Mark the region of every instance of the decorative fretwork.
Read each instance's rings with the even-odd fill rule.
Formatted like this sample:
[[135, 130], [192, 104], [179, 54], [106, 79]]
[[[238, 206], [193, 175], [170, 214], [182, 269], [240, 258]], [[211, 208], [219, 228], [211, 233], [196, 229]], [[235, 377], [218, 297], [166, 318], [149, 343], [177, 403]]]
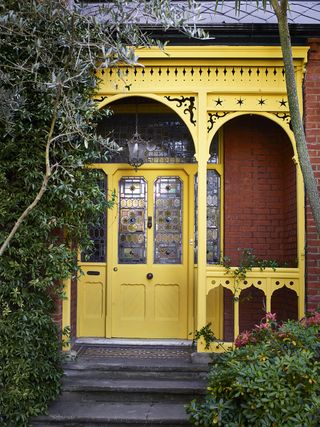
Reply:
[[237, 99], [236, 100], [237, 106], [238, 104], [241, 108], [244, 103], [245, 103], [245, 99], [242, 99], [241, 97]]
[[280, 105], [280, 107], [286, 107], [287, 109], [287, 100], [284, 100], [283, 98], [279, 101], [278, 101]]
[[209, 124], [207, 128], [208, 132], [210, 132], [213, 128], [218, 119], [225, 117], [226, 115], [230, 113], [231, 112], [217, 111], [219, 112], [212, 113], [208, 113], [209, 119], [208, 117], [208, 122]]
[[[102, 76], [102, 71], [96, 72], [104, 81], [103, 90], [111, 94], [126, 91], [137, 92], [141, 91], [154, 92], [155, 87], [159, 88], [159, 92], [163, 92], [164, 88], [169, 87], [171, 93], [177, 93], [170, 96], [176, 98], [180, 101], [180, 97], [179, 93], [189, 93], [195, 86], [209, 89], [214, 87], [218, 87], [222, 94], [231, 93], [239, 93], [239, 87], [245, 94], [254, 92], [258, 94], [266, 91], [280, 94], [286, 92], [283, 66], [277, 66], [246, 65], [244, 60], [244, 65], [211, 65], [207, 66], [179, 65], [160, 65], [156, 66], [144, 63], [144, 67], [121, 67], [106, 70]], [[217, 106], [224, 105], [224, 97], [217, 95], [213, 98], [218, 102]]]
[[281, 119], [288, 125], [290, 129], [292, 129], [291, 126], [291, 117], [289, 113], [283, 112], [278, 112], [273, 114], [277, 115], [275, 116]]
[[[81, 253], [81, 262], [106, 262], [106, 214], [105, 210], [98, 220], [97, 224], [89, 226], [89, 232], [90, 240], [92, 241], [93, 247], [90, 251], [85, 251]], [[103, 171], [100, 170], [99, 173], [98, 184], [101, 191], [106, 195], [107, 191], [107, 178]]]
[[146, 220], [147, 196], [147, 184], [143, 177], [124, 177], [120, 180], [119, 187], [119, 234], [118, 253], [119, 263], [126, 264], [142, 264], [146, 263], [146, 232], [145, 228]]
[[[144, 140], [148, 140], [147, 149], [145, 155], [145, 163], [195, 163], [194, 153], [195, 154], [194, 144], [188, 129], [181, 119], [175, 114], [139, 114], [139, 133]], [[132, 114], [116, 114], [110, 118], [106, 118], [99, 124], [99, 133], [103, 136], [112, 138], [121, 148], [121, 151], [109, 152], [109, 162], [114, 163], [128, 163], [129, 159], [128, 146], [127, 141], [131, 138], [135, 131], [135, 116]]]
[[[207, 247], [207, 264], [218, 264], [220, 261], [220, 175], [214, 170], [207, 170]], [[197, 263], [198, 235], [198, 223], [197, 219], [198, 215], [198, 176], [196, 173], [195, 178], [195, 263]]]
[[265, 105], [266, 101], [266, 99], [261, 98], [258, 100], [258, 104], [262, 106]]
[[194, 118], [194, 111], [196, 108], [194, 104], [195, 104], [195, 97], [193, 96], [187, 97], [181, 96], [178, 98], [174, 98], [170, 96], [166, 96], [164, 97], [170, 101], [174, 101], [178, 104], [175, 105], [178, 107], [185, 107], [184, 111], [183, 109], [184, 114], [189, 114], [190, 118], [190, 122], [194, 125], [196, 125], [196, 121]]
[[218, 97], [218, 98], [214, 100], [214, 101], [217, 107], [218, 106], [222, 106], [223, 102], [223, 100]]
[[154, 229], [154, 263], [161, 264], [178, 264], [182, 262], [182, 183], [179, 177], [160, 177], [155, 181], [154, 190], [154, 198], [155, 202], [154, 215], [155, 228]]
[[102, 96], [98, 98], [97, 98], [92, 99], [96, 102], [101, 102], [108, 98], [107, 96]]

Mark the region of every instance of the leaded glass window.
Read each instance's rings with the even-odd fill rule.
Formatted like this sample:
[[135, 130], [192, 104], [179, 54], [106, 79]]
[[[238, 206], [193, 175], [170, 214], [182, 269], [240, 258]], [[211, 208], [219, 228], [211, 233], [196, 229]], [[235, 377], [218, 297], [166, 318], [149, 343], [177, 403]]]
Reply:
[[[81, 254], [81, 262], [106, 262], [106, 212], [105, 210], [101, 215], [97, 222], [97, 224], [89, 226], [89, 235], [91, 240], [93, 244], [93, 248], [88, 251], [83, 251]], [[101, 191], [106, 195], [107, 191], [107, 178], [103, 171], [99, 171], [99, 176], [97, 182]]]
[[118, 253], [119, 263], [126, 264], [142, 264], [146, 263], [146, 221], [147, 199], [147, 184], [143, 177], [123, 177], [119, 183], [119, 236]]
[[[207, 264], [216, 264], [220, 262], [220, 175], [214, 170], [207, 170]], [[195, 178], [195, 263], [197, 263], [198, 237], [198, 220], [197, 222], [198, 214], [198, 176], [196, 173]]]
[[179, 177], [159, 177], [155, 182], [154, 198], [155, 200], [154, 217], [155, 221], [154, 234], [154, 263], [163, 264], [180, 264], [182, 260], [182, 183]]
[[216, 133], [212, 140], [211, 144], [210, 145], [210, 156], [208, 162], [210, 164], [217, 164], [219, 161], [219, 135], [220, 134]]
[[[148, 141], [145, 157], [145, 163], [194, 163], [195, 159], [194, 155], [195, 153], [193, 141], [188, 129], [181, 119], [176, 114], [146, 114], [138, 113], [138, 131], [143, 140]], [[109, 163], [129, 163], [129, 157], [127, 141], [131, 139], [136, 130], [136, 118], [134, 114], [115, 114], [115, 115], [102, 121], [99, 126], [99, 133], [105, 137], [109, 137], [117, 143], [122, 150], [108, 153]]]

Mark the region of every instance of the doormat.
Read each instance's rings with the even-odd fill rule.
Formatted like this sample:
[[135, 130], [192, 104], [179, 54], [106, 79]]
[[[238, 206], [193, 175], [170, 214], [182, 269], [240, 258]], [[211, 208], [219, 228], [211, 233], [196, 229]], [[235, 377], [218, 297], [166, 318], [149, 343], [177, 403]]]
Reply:
[[188, 348], [163, 348], [127, 347], [96, 346], [81, 345], [77, 352], [77, 357], [84, 358], [123, 358], [152, 359], [184, 359], [189, 360], [192, 349]]

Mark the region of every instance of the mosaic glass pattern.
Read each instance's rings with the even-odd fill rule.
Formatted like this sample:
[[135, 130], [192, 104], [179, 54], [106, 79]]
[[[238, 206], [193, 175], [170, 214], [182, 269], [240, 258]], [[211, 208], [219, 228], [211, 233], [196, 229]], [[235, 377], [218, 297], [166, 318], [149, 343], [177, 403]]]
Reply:
[[[81, 262], [106, 262], [106, 211], [100, 217], [96, 225], [89, 226], [89, 235], [91, 240], [93, 244], [93, 248], [89, 251], [85, 251], [81, 253]], [[98, 171], [100, 172], [98, 180], [98, 184], [102, 192], [106, 195], [107, 191], [107, 178], [103, 171]]]
[[[220, 261], [220, 175], [214, 170], [207, 170], [207, 264], [218, 264]], [[195, 263], [197, 263], [198, 241], [198, 225], [197, 221], [198, 215], [198, 177], [196, 174], [195, 179]]]
[[217, 164], [219, 161], [219, 140], [218, 133], [216, 133], [211, 142], [210, 149], [210, 156], [208, 162], [208, 163], [213, 164]]
[[124, 177], [120, 180], [119, 187], [119, 241], [118, 256], [120, 264], [142, 264], [146, 263], [146, 219], [147, 197], [147, 185], [145, 180], [141, 177]]
[[180, 264], [182, 260], [182, 183], [179, 177], [159, 177], [155, 182], [154, 199], [155, 203], [154, 214], [155, 223], [154, 232], [154, 263], [161, 264]]
[[[147, 149], [145, 155], [145, 163], [195, 163], [194, 153], [194, 145], [190, 134], [186, 126], [181, 119], [174, 114], [138, 114], [138, 131], [141, 137], [148, 142]], [[100, 124], [98, 130], [101, 135], [113, 139], [123, 149], [119, 152], [108, 152], [109, 162], [114, 163], [128, 163], [129, 159], [127, 141], [130, 140], [135, 132], [135, 114], [115, 114], [114, 116], [105, 119]], [[102, 163], [105, 160], [101, 159]]]

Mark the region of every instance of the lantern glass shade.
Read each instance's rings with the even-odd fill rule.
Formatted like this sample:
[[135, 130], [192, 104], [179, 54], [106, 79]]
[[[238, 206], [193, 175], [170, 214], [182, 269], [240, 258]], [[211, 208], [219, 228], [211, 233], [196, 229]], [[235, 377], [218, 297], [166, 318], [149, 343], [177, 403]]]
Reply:
[[136, 168], [137, 168], [143, 164], [145, 160], [146, 153], [147, 147], [147, 141], [143, 140], [137, 131], [132, 137], [131, 139], [127, 141], [129, 153], [129, 164]]

